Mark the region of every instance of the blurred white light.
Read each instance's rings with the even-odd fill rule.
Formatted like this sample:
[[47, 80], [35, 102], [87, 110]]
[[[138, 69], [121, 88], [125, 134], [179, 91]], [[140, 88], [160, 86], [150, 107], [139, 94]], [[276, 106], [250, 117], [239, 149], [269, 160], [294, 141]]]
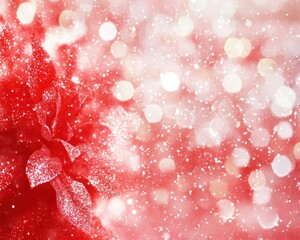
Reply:
[[261, 76], [266, 77], [273, 75], [275, 73], [277, 66], [276, 62], [272, 59], [268, 58], [263, 58], [259, 60], [257, 67], [258, 72]]
[[236, 8], [233, 2], [231, 1], [223, 1], [225, 2], [221, 5], [220, 12], [223, 16], [230, 18], [233, 17], [236, 11]]
[[175, 31], [177, 35], [185, 37], [192, 33], [194, 26], [193, 22], [191, 18], [187, 16], [183, 16], [179, 18], [175, 27]]
[[221, 218], [225, 221], [230, 220], [228, 219], [233, 219], [234, 215], [235, 208], [234, 204], [230, 201], [226, 199], [222, 199], [217, 202], [217, 205], [219, 209], [219, 214]]
[[[8, 7], [8, 5], [7, 0], [0, 0], [0, 7], [1, 5], [0, 11], [0, 15], [5, 15], [7, 11]], [[1, 28], [1, 24], [0, 22], [0, 26]]]
[[271, 105], [271, 110], [273, 115], [277, 117], [281, 118], [289, 116], [293, 113], [293, 109], [289, 107], [284, 107], [280, 106], [275, 102], [274, 101]]
[[110, 22], [105, 22], [100, 26], [99, 31], [99, 36], [105, 41], [110, 41], [114, 39], [117, 35], [117, 29], [114, 23]]
[[275, 128], [275, 130], [280, 138], [283, 139], [288, 139], [292, 137], [293, 135], [293, 131], [292, 127], [290, 123], [286, 121], [281, 121]]
[[159, 105], [155, 104], [148, 104], [144, 110], [144, 114], [146, 119], [149, 123], [157, 123], [161, 121], [163, 117], [163, 113], [162, 109]]
[[192, 11], [196, 13], [198, 13], [203, 10], [206, 6], [207, 4], [207, 0], [189, 0], [189, 3], [188, 1], [190, 11]]
[[250, 158], [250, 154], [249, 153], [245, 148], [239, 147], [233, 150], [232, 156], [234, 164], [239, 167], [244, 167], [248, 166]]
[[243, 58], [247, 57], [250, 53], [252, 49], [252, 45], [249, 39], [245, 38], [241, 38], [229, 37], [226, 41], [224, 45], [224, 50], [228, 57], [233, 58], [237, 58], [239, 57]]
[[295, 144], [293, 150], [294, 157], [299, 160], [300, 158], [300, 142], [299, 142]]
[[153, 199], [156, 203], [160, 205], [164, 205], [168, 203], [169, 195], [169, 191], [165, 189], [161, 188], [157, 189], [155, 189], [152, 194]]
[[77, 4], [78, 5], [80, 10], [86, 13], [88, 13], [92, 11], [94, 3], [93, 4], [93, 0], [75, 0]]
[[126, 56], [128, 50], [127, 46], [124, 42], [120, 41], [118, 41], [114, 42], [111, 46], [111, 51], [112, 55], [116, 58], [122, 58]]
[[176, 168], [174, 160], [169, 158], [164, 158], [160, 160], [159, 164], [159, 168], [162, 173], [166, 173], [173, 172], [175, 169]]
[[265, 205], [269, 203], [270, 202], [272, 193], [270, 188], [266, 187], [258, 187], [260, 188], [256, 188], [253, 193], [253, 202], [257, 205]]
[[217, 18], [213, 21], [213, 32], [218, 36], [222, 38], [225, 37], [229, 36], [235, 29], [234, 23], [229, 19], [226, 17], [221, 16]]
[[242, 88], [242, 81], [239, 75], [235, 73], [229, 73], [231, 74], [227, 74], [223, 79], [222, 84], [225, 91], [229, 93], [235, 93], [239, 92]]
[[271, 166], [274, 173], [279, 177], [284, 177], [288, 175], [292, 170], [292, 164], [290, 160], [287, 156], [279, 155], [277, 155], [273, 160]]
[[279, 88], [276, 92], [274, 96], [274, 100], [277, 105], [284, 108], [291, 108], [294, 106], [296, 99], [296, 95], [295, 91], [291, 88], [283, 85], [279, 87]]
[[80, 84], [80, 80], [79, 77], [75, 76], [74, 75], [71, 79], [72, 82], [76, 84]]
[[253, 188], [254, 190], [265, 186], [266, 182], [266, 179], [264, 173], [260, 170], [253, 170], [250, 174], [248, 178], [248, 182], [252, 190]]
[[217, 179], [210, 182], [209, 190], [213, 197], [217, 199], [219, 198], [223, 198], [227, 195], [228, 189], [228, 185], [225, 181]]
[[271, 207], [267, 207], [269, 208], [264, 208], [258, 213], [257, 217], [257, 221], [262, 228], [265, 229], [271, 229], [278, 225], [279, 219], [279, 217], [277, 211]]
[[71, 26], [73, 22], [75, 13], [73, 12], [75, 11], [69, 10], [63, 10], [60, 15], [59, 18], [59, 22], [60, 26], [64, 27], [66, 28]]
[[25, 2], [20, 4], [17, 10], [17, 17], [19, 21], [23, 24], [29, 24], [33, 21], [36, 11], [36, 5], [35, 1], [30, 1], [32, 2]]
[[216, 97], [217, 93], [217, 88], [215, 84], [212, 81], [208, 80], [201, 80], [196, 82], [195, 95], [196, 93], [196, 99], [201, 102], [209, 102], [213, 101]]
[[227, 56], [231, 58], [237, 58], [241, 56], [243, 54], [244, 50], [243, 42], [239, 39], [234, 37], [229, 37], [226, 41], [224, 45], [224, 50]]
[[249, 39], [245, 38], [241, 38], [240, 40], [243, 46], [243, 50], [240, 56], [240, 57], [245, 58], [250, 54], [252, 49], [252, 45]]
[[180, 80], [177, 74], [173, 72], [167, 72], [160, 74], [160, 81], [162, 86], [165, 91], [169, 92], [173, 92], [177, 91], [180, 85]]
[[123, 200], [119, 197], [114, 197], [109, 200], [107, 208], [108, 212], [108, 213], [110, 217], [111, 218], [115, 220], [119, 219], [124, 213], [126, 209], [126, 205]]
[[250, 138], [251, 142], [254, 147], [266, 147], [269, 143], [270, 139], [270, 135], [268, 131], [264, 128], [259, 128], [252, 131]]
[[113, 90], [113, 96], [120, 101], [127, 101], [133, 98], [135, 89], [134, 88], [131, 82], [123, 80], [116, 82], [114, 87]]
[[177, 107], [175, 115], [175, 119], [177, 124], [178, 125], [183, 128], [192, 128], [193, 125], [195, 120], [195, 116], [193, 112], [188, 109], [184, 109], [178, 108]]

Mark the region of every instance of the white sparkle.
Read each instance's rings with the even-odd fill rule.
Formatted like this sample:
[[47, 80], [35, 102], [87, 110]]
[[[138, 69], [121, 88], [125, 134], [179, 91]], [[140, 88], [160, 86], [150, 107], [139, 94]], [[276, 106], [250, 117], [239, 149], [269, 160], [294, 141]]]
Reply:
[[159, 168], [162, 173], [166, 173], [173, 172], [175, 169], [176, 168], [174, 160], [169, 158], [164, 158], [160, 160], [159, 164]]

